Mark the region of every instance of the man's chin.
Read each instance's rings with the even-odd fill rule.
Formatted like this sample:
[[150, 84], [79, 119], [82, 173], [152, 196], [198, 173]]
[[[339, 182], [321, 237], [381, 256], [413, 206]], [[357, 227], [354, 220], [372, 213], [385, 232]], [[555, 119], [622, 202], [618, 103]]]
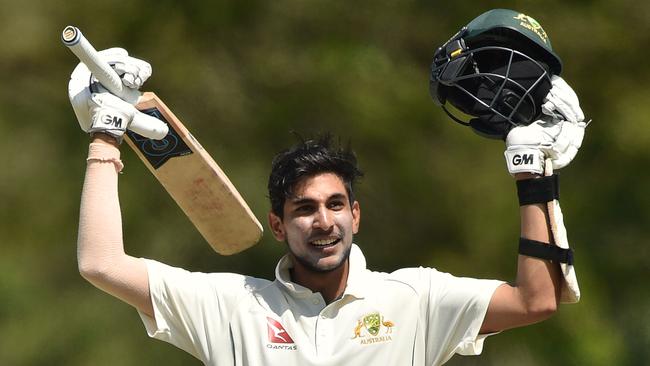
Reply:
[[331, 264], [316, 265], [309, 269], [313, 270], [311, 271], [322, 273], [327, 273], [332, 272], [337, 270], [343, 266], [345, 262], [345, 258], [335, 263]]
[[335, 271], [342, 267], [345, 263], [349, 257], [351, 249], [350, 245], [345, 251], [338, 259], [330, 258], [332, 257], [321, 259], [318, 263], [314, 263], [310, 261], [306, 258], [298, 256], [292, 253], [292, 257], [299, 262], [302, 267], [311, 272], [318, 273], [327, 273]]

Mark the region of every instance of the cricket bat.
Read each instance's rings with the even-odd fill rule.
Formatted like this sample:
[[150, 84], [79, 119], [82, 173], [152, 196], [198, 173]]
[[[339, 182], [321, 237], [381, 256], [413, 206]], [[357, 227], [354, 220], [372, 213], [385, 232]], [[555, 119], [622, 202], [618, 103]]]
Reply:
[[[138, 100], [136, 107], [140, 111], [157, 119], [152, 121], [133, 120], [127, 131], [125, 140], [166, 190], [214, 250], [223, 255], [235, 254], [256, 244], [262, 236], [262, 226], [239, 193], [219, 166], [183, 124], [161, 100], [153, 92], [144, 92]], [[88, 68], [98, 81], [107, 89], [114, 94], [121, 97], [125, 88], [119, 76], [100, 56], [96, 50], [76, 27], [68, 26], [62, 31], [62, 41]]]

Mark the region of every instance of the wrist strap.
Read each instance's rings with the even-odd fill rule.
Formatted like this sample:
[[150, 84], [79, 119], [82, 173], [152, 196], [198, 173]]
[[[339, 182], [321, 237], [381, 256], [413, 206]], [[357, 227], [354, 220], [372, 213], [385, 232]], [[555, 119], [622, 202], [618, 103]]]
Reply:
[[124, 165], [120, 159], [120, 151], [117, 147], [102, 143], [92, 142], [89, 146], [89, 150], [87, 160], [88, 164], [93, 161], [105, 162], [109, 162], [113, 163], [117, 172], [120, 173], [124, 167]]
[[546, 243], [524, 238], [520, 238], [519, 243], [519, 254], [542, 259], [573, 265], [574, 260], [573, 255], [573, 251], [570, 249], [566, 249]]
[[554, 175], [522, 180], [516, 182], [519, 201], [520, 206], [539, 203], [544, 203], [559, 199], [559, 176], [556, 174], [552, 174]]

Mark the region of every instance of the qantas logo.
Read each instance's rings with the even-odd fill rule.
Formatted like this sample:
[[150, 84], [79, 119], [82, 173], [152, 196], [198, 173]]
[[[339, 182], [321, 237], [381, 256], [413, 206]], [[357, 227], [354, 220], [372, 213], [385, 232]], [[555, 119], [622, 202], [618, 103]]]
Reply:
[[268, 341], [267, 348], [272, 349], [277, 349], [296, 350], [297, 346], [295, 345], [293, 340], [281, 324], [281, 323], [267, 316], [267, 327]]
[[274, 343], [295, 343], [292, 339], [288, 334], [282, 325], [277, 321], [269, 317], [267, 317], [268, 338], [269, 342]]

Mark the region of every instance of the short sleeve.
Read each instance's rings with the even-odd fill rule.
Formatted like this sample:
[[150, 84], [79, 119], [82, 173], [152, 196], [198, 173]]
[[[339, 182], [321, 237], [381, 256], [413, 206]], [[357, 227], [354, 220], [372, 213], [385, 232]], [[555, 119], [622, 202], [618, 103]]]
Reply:
[[[191, 354], [205, 363], [213, 352], [212, 347], [219, 344], [230, 344], [229, 333], [229, 317], [239, 298], [245, 291], [246, 276], [226, 273], [207, 273], [190, 272], [183, 269], [169, 266], [152, 260], [144, 259], [147, 266], [150, 292], [154, 313], [153, 318], [141, 312], [139, 314], [149, 336], [170, 343]], [[227, 348], [218, 350], [222, 353], [227, 352]]]
[[491, 298], [494, 292], [503, 282], [496, 280], [488, 280], [458, 277], [429, 268], [405, 268], [394, 273], [398, 278], [411, 284], [419, 294], [421, 303], [421, 318], [425, 324], [425, 330], [426, 364], [441, 364], [447, 361], [456, 353], [464, 355], [477, 355], [482, 352], [483, 342], [488, 335], [479, 335], [480, 330]]
[[496, 288], [503, 284], [503, 281], [478, 279], [453, 276], [447, 273], [443, 273], [432, 270], [431, 275], [430, 306], [428, 315], [431, 328], [430, 335], [435, 340], [442, 342], [442, 350], [443, 362], [452, 357], [454, 353], [465, 355], [477, 355], [481, 353], [484, 341], [488, 335], [479, 335], [491, 298]]

